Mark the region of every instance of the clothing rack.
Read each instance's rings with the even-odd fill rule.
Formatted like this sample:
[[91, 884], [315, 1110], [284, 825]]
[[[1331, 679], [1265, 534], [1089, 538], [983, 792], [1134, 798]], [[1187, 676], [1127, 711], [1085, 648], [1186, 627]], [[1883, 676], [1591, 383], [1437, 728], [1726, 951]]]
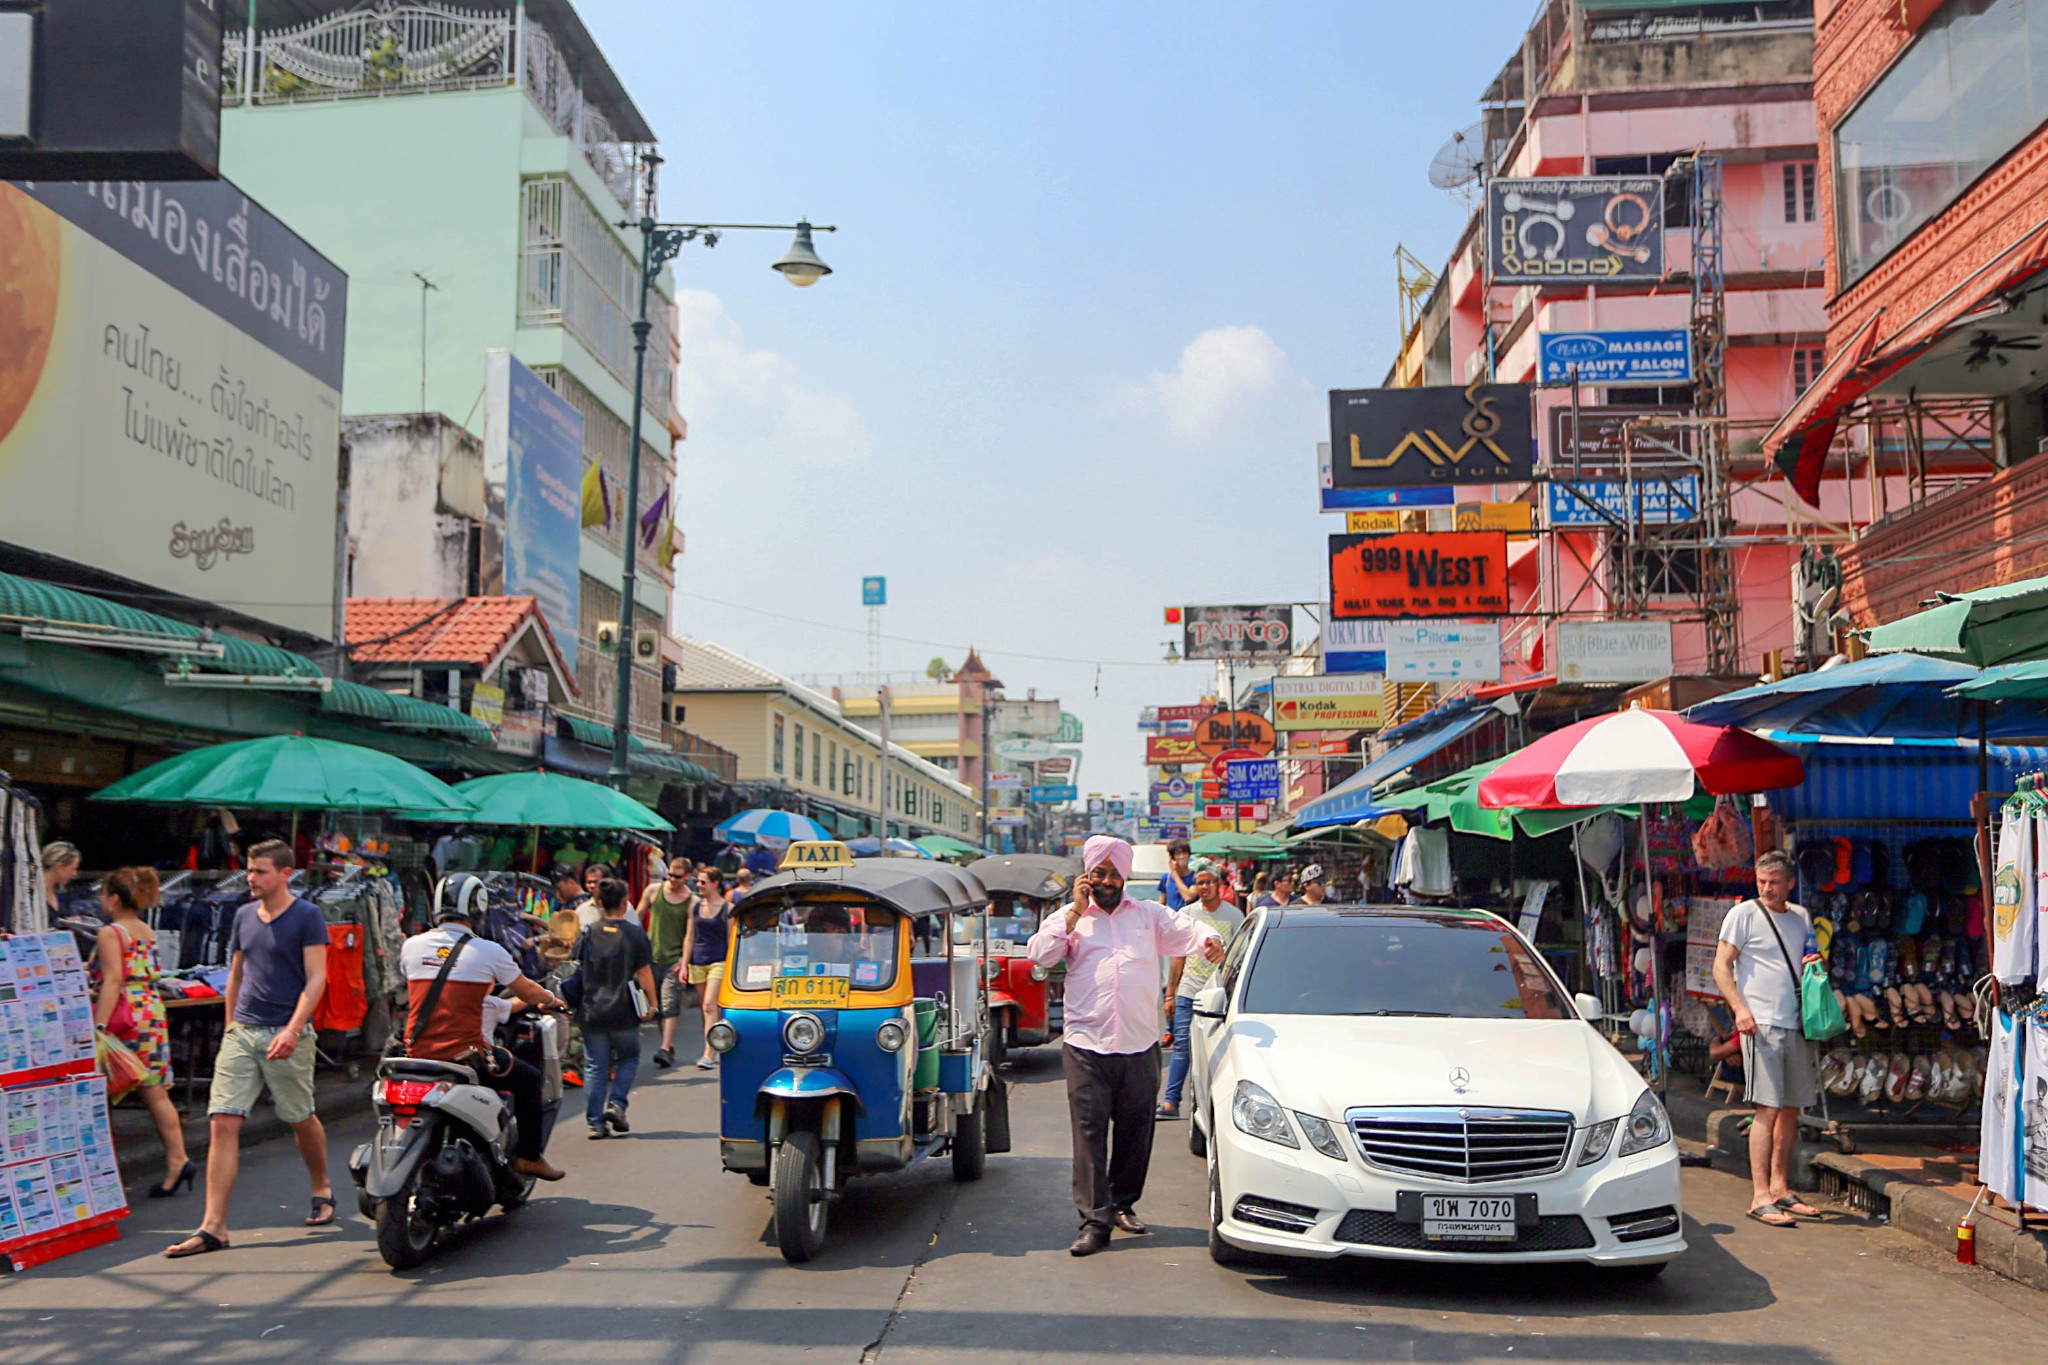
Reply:
[[42, 932], [49, 928], [39, 857], [41, 803], [34, 795], [13, 785], [10, 773], [0, 769], [0, 930], [19, 934]]

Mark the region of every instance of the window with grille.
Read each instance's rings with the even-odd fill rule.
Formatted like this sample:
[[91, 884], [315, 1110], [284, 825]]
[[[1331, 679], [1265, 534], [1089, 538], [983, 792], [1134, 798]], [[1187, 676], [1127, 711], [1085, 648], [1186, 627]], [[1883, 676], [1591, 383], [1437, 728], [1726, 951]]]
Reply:
[[773, 719], [772, 768], [773, 774], [780, 775], [785, 772], [785, 717], [777, 713]]
[[1824, 349], [1819, 347], [1794, 347], [1792, 353], [1792, 368], [1795, 397], [1805, 392], [1819, 377], [1824, 365]]
[[1811, 161], [1782, 163], [1780, 167], [1783, 201], [1783, 219], [1786, 223], [1817, 222], [1817, 164]]
[[800, 722], [794, 728], [793, 759], [793, 775], [799, 783], [803, 780], [805, 757], [805, 728]]

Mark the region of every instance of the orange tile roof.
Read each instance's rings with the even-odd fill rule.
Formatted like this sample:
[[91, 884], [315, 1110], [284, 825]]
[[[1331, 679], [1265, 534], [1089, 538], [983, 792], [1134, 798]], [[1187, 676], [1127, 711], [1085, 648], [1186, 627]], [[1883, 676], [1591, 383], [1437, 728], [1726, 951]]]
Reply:
[[389, 662], [486, 666], [496, 660], [530, 618], [538, 623], [545, 639], [546, 627], [533, 596], [456, 598], [348, 598], [344, 628], [349, 655], [358, 662]]

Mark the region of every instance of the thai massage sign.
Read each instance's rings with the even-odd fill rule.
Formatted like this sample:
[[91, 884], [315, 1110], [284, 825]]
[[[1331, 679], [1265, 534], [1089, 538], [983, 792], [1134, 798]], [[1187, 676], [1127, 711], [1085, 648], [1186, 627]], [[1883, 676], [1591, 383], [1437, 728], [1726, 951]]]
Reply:
[[9, 306], [0, 309], [0, 540], [322, 638], [331, 638], [345, 275], [227, 182], [0, 183], [0, 274]]
[[1385, 535], [1332, 535], [1329, 539], [1330, 606], [1336, 618], [1441, 617], [1505, 614], [1509, 609], [1507, 585], [1507, 534], [1498, 530]]

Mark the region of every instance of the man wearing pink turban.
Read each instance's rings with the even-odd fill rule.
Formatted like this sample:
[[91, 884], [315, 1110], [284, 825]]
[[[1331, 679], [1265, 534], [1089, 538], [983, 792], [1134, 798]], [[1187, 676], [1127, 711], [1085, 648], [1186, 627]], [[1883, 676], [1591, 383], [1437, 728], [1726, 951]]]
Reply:
[[1073, 1196], [1082, 1227], [1068, 1251], [1077, 1257], [1093, 1254], [1107, 1245], [1112, 1227], [1140, 1235], [1148, 1230], [1134, 1213], [1149, 1167], [1160, 1074], [1161, 959], [1196, 954], [1219, 963], [1225, 954], [1220, 936], [1183, 913], [1125, 894], [1134, 852], [1125, 840], [1099, 835], [1087, 840], [1072, 904], [1048, 917], [1026, 946], [1029, 958], [1040, 966], [1066, 965], [1063, 1064], [1070, 1109], [1073, 1151]]

